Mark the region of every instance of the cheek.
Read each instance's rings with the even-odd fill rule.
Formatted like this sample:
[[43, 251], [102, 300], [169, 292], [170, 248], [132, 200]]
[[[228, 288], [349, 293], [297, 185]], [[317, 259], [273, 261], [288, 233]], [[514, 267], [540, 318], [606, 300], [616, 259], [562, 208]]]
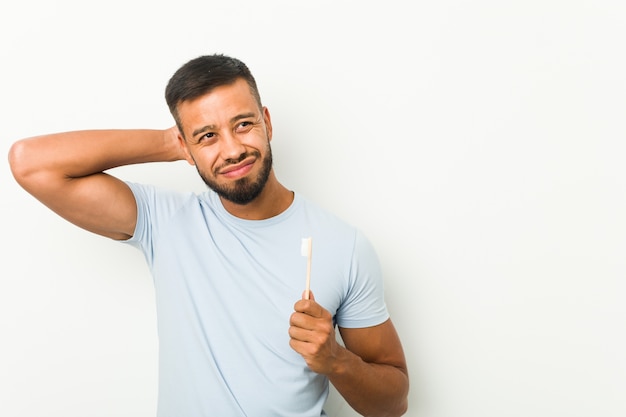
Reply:
[[218, 165], [218, 153], [216, 149], [203, 148], [199, 148], [189, 153], [192, 165], [194, 165], [200, 169], [205, 172], [213, 172], [213, 168]]

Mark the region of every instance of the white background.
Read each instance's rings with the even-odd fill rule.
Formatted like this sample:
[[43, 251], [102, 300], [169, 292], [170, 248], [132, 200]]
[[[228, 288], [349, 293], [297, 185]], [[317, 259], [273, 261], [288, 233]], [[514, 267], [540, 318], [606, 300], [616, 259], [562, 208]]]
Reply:
[[[181, 64], [201, 54], [223, 52], [240, 58], [250, 66], [273, 118], [276, 171], [281, 181], [362, 228], [378, 249], [386, 277], [387, 301], [406, 351], [412, 384], [408, 417], [623, 417], [626, 413], [626, 144], [626, 3], [621, 0], [439, 1], [201, 1], [23, 1], [0, 5], [0, 150], [5, 157], [13, 140], [44, 133], [87, 128], [168, 128], [172, 123], [163, 98], [164, 84]], [[0, 169], [2, 203], [0, 265], [0, 414], [4, 417], [60, 416], [67, 417], [151, 417], [156, 411], [157, 346], [153, 288], [140, 252], [83, 231], [55, 216], [15, 184], [5, 161]], [[204, 190], [193, 169], [183, 162], [118, 169], [118, 176], [180, 189]], [[353, 416], [353, 412], [334, 393], [328, 408], [332, 417]]]

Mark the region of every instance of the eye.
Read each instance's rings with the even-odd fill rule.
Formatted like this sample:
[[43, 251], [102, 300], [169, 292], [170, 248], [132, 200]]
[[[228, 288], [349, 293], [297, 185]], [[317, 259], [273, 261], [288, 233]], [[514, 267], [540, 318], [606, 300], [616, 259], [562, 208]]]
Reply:
[[243, 121], [236, 126], [236, 131], [239, 132], [244, 132], [250, 129], [253, 124], [252, 122], [248, 121]]
[[215, 133], [211, 132], [209, 132], [204, 134], [198, 138], [198, 143], [205, 143], [214, 141], [216, 137]]

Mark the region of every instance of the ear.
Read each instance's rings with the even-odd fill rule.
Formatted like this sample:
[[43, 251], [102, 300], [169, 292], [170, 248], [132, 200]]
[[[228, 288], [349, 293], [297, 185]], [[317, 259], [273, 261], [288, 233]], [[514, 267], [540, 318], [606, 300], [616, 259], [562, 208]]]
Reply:
[[190, 165], [194, 166], [195, 162], [189, 151], [188, 146], [186, 141], [183, 137], [181, 133], [179, 133], [178, 136], [178, 143], [183, 154], [184, 158]]
[[266, 128], [266, 133], [269, 141], [271, 141], [273, 132], [272, 129], [271, 119], [269, 111], [267, 107], [263, 107], [263, 116]]

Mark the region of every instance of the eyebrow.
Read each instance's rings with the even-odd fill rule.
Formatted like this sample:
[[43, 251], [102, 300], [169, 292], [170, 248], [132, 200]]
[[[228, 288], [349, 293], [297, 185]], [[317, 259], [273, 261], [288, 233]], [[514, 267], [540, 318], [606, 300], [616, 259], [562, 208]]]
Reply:
[[[247, 113], [245, 113], [238, 115], [237, 115], [230, 119], [230, 123], [232, 124], [238, 121], [239, 120], [248, 118], [256, 116], [255, 115], [255, 113], [251, 112]], [[215, 125], [206, 125], [197, 129], [192, 132], [192, 137], [196, 137], [197, 135], [205, 132], [211, 130], [215, 129]]]

